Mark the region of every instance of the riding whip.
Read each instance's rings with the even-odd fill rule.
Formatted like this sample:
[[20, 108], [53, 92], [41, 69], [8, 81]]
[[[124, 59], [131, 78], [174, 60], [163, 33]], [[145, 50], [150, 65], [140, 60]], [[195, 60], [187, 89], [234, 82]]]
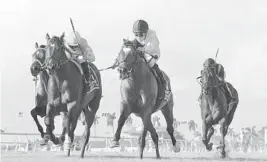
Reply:
[[112, 69], [112, 66], [107, 68], [101, 69], [98, 70], [100, 71], [104, 71], [110, 69]]
[[219, 48], [218, 48], [216, 53], [215, 60], [216, 61], [219, 50]]
[[78, 38], [76, 34], [76, 33], [73, 23], [72, 19], [70, 18], [71, 25], [75, 36], [77, 41], [78, 46], [83, 56], [83, 52], [80, 46]]

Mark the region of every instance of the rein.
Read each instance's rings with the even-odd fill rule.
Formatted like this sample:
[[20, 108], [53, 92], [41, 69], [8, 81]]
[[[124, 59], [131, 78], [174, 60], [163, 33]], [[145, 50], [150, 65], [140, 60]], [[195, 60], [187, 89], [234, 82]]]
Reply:
[[47, 62], [52, 59], [53, 59], [57, 60], [57, 64], [56, 62], [54, 70], [58, 69], [63, 65], [69, 62], [71, 60], [69, 59], [68, 59], [66, 55], [65, 50], [69, 51], [64, 45], [64, 43], [60, 42], [61, 44], [59, 47], [59, 51], [57, 52], [60, 52], [64, 54], [65, 54], [65, 55], [67, 59], [62, 61], [61, 58], [63, 56], [61, 56], [57, 59], [56, 59], [54, 54], [48, 58], [47, 59], [45, 62], [44, 68], [47, 69], [47, 64], [48, 64]]
[[[211, 89], [216, 88], [222, 85], [223, 83], [222, 82], [218, 82], [215, 84], [213, 84], [214, 80], [215, 79], [216, 79], [217, 76], [218, 78], [217, 74], [214, 75], [217, 75], [213, 78], [213, 82], [207, 81], [209, 83], [205, 83], [208, 84], [209, 87], [211, 87]], [[205, 88], [203, 82], [202, 83], [202, 78], [204, 77], [201, 76], [199, 77], [197, 77], [197, 81], [201, 86], [202, 89], [202, 93], [205, 94], [205, 91], [208, 91], [206, 90], [204, 91]], [[201, 77], [201, 81], [199, 83], [198, 79], [200, 79]], [[208, 71], [211, 75], [212, 73]], [[206, 70], [205, 72], [207, 72]], [[207, 86], [206, 88], [207, 90]]]
[[128, 71], [124, 72], [120, 72], [123, 73], [125, 74], [123, 78], [121, 79], [125, 79], [130, 77], [131, 73], [135, 71], [135, 67], [141, 62], [138, 62], [138, 56], [137, 56], [138, 54], [136, 50], [134, 50], [135, 53], [134, 54], [135, 58], [133, 62], [131, 63], [130, 64], [125, 61], [126, 60], [121, 61], [118, 63], [119, 65], [125, 63], [126, 65], [126, 70]]
[[[33, 63], [36, 62], [41, 66], [41, 69], [39, 70], [45, 70], [46, 68], [45, 62], [43, 63], [38, 59], [34, 58], [36, 59], [33, 59]], [[37, 50], [41, 50], [45, 51], [45, 48], [39, 48], [41, 47], [37, 48]]]

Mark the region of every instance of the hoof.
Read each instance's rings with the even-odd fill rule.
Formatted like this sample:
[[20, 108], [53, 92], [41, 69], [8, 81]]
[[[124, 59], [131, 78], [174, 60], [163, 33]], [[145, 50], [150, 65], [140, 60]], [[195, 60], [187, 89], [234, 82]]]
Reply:
[[213, 143], [209, 143], [207, 149], [209, 151], [213, 150], [212, 149]]
[[110, 147], [111, 148], [119, 147], [120, 146], [119, 141], [112, 141], [112, 143]]
[[40, 145], [43, 146], [44, 146], [48, 144], [49, 139], [45, 138], [42, 138], [40, 142]]
[[180, 148], [176, 142], [175, 146], [173, 146], [173, 151], [176, 153], [180, 152]]
[[225, 158], [226, 156], [226, 152], [224, 151], [222, 151], [220, 152], [221, 158]]

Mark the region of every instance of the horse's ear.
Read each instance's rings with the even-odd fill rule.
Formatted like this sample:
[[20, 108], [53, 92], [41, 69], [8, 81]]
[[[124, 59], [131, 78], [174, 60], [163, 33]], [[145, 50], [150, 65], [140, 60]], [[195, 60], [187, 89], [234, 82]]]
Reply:
[[47, 41], [50, 40], [50, 36], [47, 32], [46, 37]]
[[36, 50], [39, 46], [37, 42], [36, 41], [35, 45]]
[[60, 40], [63, 41], [65, 34], [65, 33], [64, 31], [60, 37]]

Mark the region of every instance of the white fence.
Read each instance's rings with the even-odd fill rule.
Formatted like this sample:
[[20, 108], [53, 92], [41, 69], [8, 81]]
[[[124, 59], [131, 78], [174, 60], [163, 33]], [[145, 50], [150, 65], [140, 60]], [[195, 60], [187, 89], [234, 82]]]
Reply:
[[[60, 147], [56, 146], [51, 143], [47, 146], [46, 147], [42, 147], [40, 146], [38, 141], [41, 139], [40, 134], [36, 133], [1, 133], [1, 150], [10, 151], [26, 151], [24, 152], [33, 151], [38, 151], [46, 150], [55, 151], [59, 151], [63, 150], [62, 146]], [[91, 135], [90, 140], [88, 147], [89, 150], [94, 151], [100, 150], [103, 151], [112, 151], [109, 147], [113, 138], [114, 137], [92, 136]], [[122, 147], [118, 149], [129, 151], [135, 151], [138, 149], [137, 138], [132, 138], [122, 137], [121, 140]], [[177, 141], [180, 145], [182, 151], [192, 151], [198, 149], [198, 151], [196, 152], [202, 151], [200, 152], [205, 151], [204, 147], [199, 147], [197, 142]], [[172, 147], [171, 142], [169, 139], [159, 139], [159, 142], [161, 146], [161, 151], [170, 151]], [[153, 146], [154, 146], [152, 141], [149, 137], [147, 140], [146, 149], [148, 151], [152, 151]], [[79, 143], [75, 143], [74, 145], [74, 149], [78, 148], [79, 147]], [[100, 145], [96, 142], [100, 140]]]

